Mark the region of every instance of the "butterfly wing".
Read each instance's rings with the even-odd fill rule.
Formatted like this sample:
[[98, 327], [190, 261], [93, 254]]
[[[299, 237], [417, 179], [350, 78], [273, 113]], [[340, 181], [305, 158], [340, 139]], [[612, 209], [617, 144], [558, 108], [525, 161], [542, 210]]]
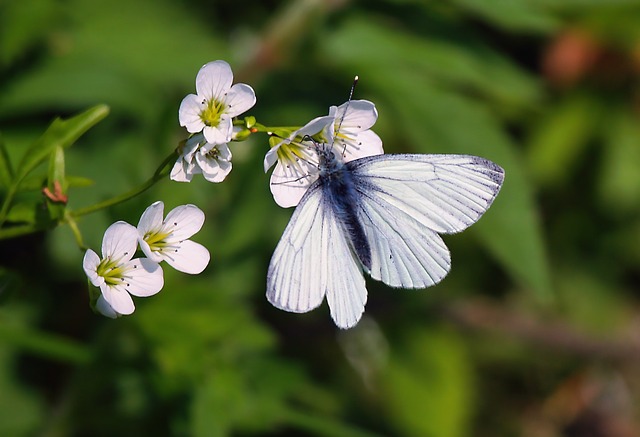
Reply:
[[287, 311], [300, 313], [307, 312], [319, 306], [326, 295], [333, 319], [338, 327], [345, 329], [354, 326], [362, 315], [367, 297], [364, 278], [360, 264], [352, 249], [342, 225], [335, 215], [333, 208], [324, 195], [321, 185], [317, 183], [311, 186], [298, 205], [275, 250], [269, 266], [267, 280], [267, 299], [276, 307]]
[[360, 199], [358, 215], [371, 246], [371, 260], [370, 273], [373, 278], [393, 287], [412, 288], [424, 288], [439, 282], [450, 270], [450, 253], [438, 233], [454, 233], [462, 231], [479, 219], [492, 203], [500, 189], [504, 178], [504, 170], [492, 162], [479, 157], [463, 155], [379, 155], [353, 161], [347, 164], [353, 176]]

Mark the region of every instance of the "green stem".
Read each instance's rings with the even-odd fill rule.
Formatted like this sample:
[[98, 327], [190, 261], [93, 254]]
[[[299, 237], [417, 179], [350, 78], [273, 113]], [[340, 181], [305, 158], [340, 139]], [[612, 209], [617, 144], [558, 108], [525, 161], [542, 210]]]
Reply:
[[0, 240], [18, 237], [21, 236], [47, 229], [49, 226], [37, 226], [32, 224], [23, 225], [13, 226], [1, 229], [0, 230]]
[[127, 192], [122, 194], [90, 206], [72, 211], [69, 214], [70, 217], [75, 218], [95, 212], [123, 202], [132, 198], [140, 194], [168, 175], [172, 167], [170, 164], [177, 159], [177, 152], [174, 152], [163, 161], [151, 178], [141, 185]]
[[334, 436], [338, 435], [344, 437], [379, 437], [379, 435], [374, 433], [357, 428], [347, 424], [342, 423], [330, 418], [317, 416], [301, 411], [287, 410], [283, 412], [283, 419], [294, 427], [307, 431], [311, 434], [322, 436]]
[[4, 224], [10, 207], [12, 203], [18, 187], [19, 181], [14, 180], [8, 188], [4, 201], [0, 210], [0, 227]]

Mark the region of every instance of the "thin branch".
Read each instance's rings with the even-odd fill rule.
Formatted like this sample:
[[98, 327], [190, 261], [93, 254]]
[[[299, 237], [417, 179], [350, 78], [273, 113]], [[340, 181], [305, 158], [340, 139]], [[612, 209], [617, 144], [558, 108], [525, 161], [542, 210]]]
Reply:
[[[543, 348], [555, 350], [561, 352], [593, 358], [628, 361], [640, 361], [640, 343], [633, 340], [634, 336], [625, 333], [607, 338], [596, 338], [591, 334], [579, 330], [560, 320], [542, 320], [510, 308], [506, 308], [486, 300], [477, 299], [468, 301], [454, 303], [443, 308], [444, 315], [455, 323], [464, 327], [488, 331], [530, 343]], [[634, 325], [633, 330], [637, 331], [638, 327]]]

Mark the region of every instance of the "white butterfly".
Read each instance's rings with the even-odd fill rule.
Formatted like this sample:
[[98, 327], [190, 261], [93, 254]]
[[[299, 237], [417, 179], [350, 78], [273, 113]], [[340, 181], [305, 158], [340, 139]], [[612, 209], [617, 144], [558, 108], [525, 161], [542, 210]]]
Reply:
[[425, 288], [438, 283], [450, 271], [450, 254], [439, 233], [449, 234], [460, 232], [477, 221], [490, 206], [501, 188], [504, 177], [503, 169], [489, 160], [474, 156], [458, 155], [387, 154], [366, 157], [345, 163], [337, 159], [330, 145], [316, 144], [319, 161], [319, 178], [310, 186], [298, 205], [271, 259], [267, 281], [267, 298], [274, 306], [287, 311], [301, 313], [317, 308], [326, 296], [332, 317], [338, 327], [345, 329], [352, 327], [361, 319], [367, 299], [364, 272], [392, 287], [407, 288]]

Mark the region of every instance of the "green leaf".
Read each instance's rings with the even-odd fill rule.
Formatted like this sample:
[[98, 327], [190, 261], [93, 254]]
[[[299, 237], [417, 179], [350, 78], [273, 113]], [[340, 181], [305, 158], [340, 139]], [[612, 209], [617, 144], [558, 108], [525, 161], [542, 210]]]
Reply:
[[461, 9], [466, 10], [483, 18], [489, 22], [509, 31], [532, 31], [538, 33], [548, 33], [557, 29], [561, 23], [557, 16], [553, 15], [545, 8], [533, 2], [529, 1], [497, 0], [485, 0], [481, 1], [473, 0], [451, 0]]
[[2, 2], [2, 13], [0, 13], [0, 66], [7, 66], [12, 64], [29, 50], [38, 40], [42, 39], [55, 22], [53, 19], [55, 15], [56, 2], [49, 0], [31, 0], [27, 1], [9, 1]]
[[52, 152], [49, 163], [49, 167], [47, 188], [49, 193], [55, 197], [54, 199], [47, 197], [47, 205], [51, 220], [58, 220], [63, 217], [66, 205], [66, 194], [67, 184], [65, 176], [65, 170], [64, 149], [60, 146], [56, 146]]
[[592, 96], [584, 95], [575, 95], [548, 107], [548, 111], [533, 124], [533, 132], [529, 138], [526, 151], [526, 161], [533, 176], [539, 184], [549, 187], [556, 187], [572, 178], [574, 168], [579, 161], [597, 128], [602, 112], [598, 104]]
[[13, 198], [24, 178], [34, 169], [48, 158], [53, 150], [57, 147], [65, 148], [70, 146], [83, 134], [89, 129], [106, 117], [109, 111], [108, 107], [104, 105], [98, 105], [82, 113], [67, 120], [57, 119], [52, 123], [42, 136], [31, 145], [25, 153], [17, 169], [14, 177], [2, 205], [0, 212], [0, 225], [3, 224], [12, 205]]
[[66, 148], [72, 145], [78, 138], [108, 115], [109, 109], [106, 105], [98, 105], [78, 115], [66, 120], [57, 117], [41, 137], [28, 148], [16, 171], [15, 181], [19, 182], [31, 171], [40, 164], [47, 159], [54, 148], [59, 147]]
[[436, 81], [445, 86], [455, 87], [465, 91], [474, 90], [500, 103], [500, 109], [504, 111], [505, 105], [530, 105], [540, 99], [541, 91], [535, 80], [521, 71], [506, 57], [470, 38], [465, 40], [463, 35], [452, 29], [450, 39], [440, 36], [431, 38], [388, 27], [382, 22], [371, 17], [363, 17], [346, 21], [341, 29], [331, 34], [326, 40], [325, 50], [337, 65], [355, 65], [362, 74], [360, 78], [363, 87], [368, 87], [369, 76], [373, 74], [391, 74], [395, 71], [413, 70], [420, 73], [421, 78], [416, 85], [425, 80]]
[[598, 181], [598, 197], [603, 209], [609, 213], [626, 215], [640, 210], [640, 129], [637, 118], [632, 109], [625, 105], [617, 108], [609, 108], [609, 112], [605, 119], [605, 142], [602, 152], [602, 164]]
[[384, 390], [385, 410], [401, 435], [452, 437], [462, 437], [470, 434], [470, 420], [472, 411], [473, 387], [472, 370], [463, 344], [456, 334], [446, 331], [427, 331], [420, 329], [406, 334], [404, 343], [400, 342], [395, 343], [394, 351], [389, 354], [390, 359], [383, 378]]
[[5, 187], [9, 186], [13, 177], [13, 169], [10, 160], [3, 138], [0, 135], [0, 186]]

